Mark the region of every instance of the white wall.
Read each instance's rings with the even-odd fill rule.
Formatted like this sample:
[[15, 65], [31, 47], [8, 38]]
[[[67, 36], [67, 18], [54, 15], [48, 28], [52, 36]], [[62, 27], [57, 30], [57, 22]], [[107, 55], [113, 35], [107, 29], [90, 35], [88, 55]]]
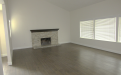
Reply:
[[119, 15], [121, 18], [121, 0], [107, 0], [102, 2], [89, 6], [85, 7], [81, 9], [76, 10], [71, 12], [71, 41], [74, 43], [82, 45], [96, 48], [109, 51], [111, 52], [120, 53], [121, 55], [121, 45], [120, 43], [110, 42], [101, 41], [86, 39], [81, 39], [80, 36], [80, 26], [79, 22], [82, 21], [92, 20], [99, 19], [114, 17], [118, 17]]
[[1, 41], [1, 55], [3, 56], [7, 56], [6, 41], [5, 36], [4, 24], [3, 21], [3, 14], [1, 10], [0, 12], [0, 29]]
[[37, 1], [33, 0], [10, 0], [8, 1], [9, 5], [9, 8], [11, 17], [12, 33], [12, 37], [13, 47], [14, 49], [25, 48], [32, 47], [31, 34], [30, 30], [33, 29], [48, 29], [59, 28], [59, 43], [65, 43], [70, 42], [70, 12], [65, 10], [50, 3], [45, 1], [46, 0], [35, 0]]
[[0, 0], [0, 4], [4, 4], [4, 0]]
[[[96, 40], [82, 39], [80, 37], [80, 29], [79, 22], [82, 21], [99, 19], [115, 17], [117, 17], [121, 16], [121, 11], [120, 9], [121, 5], [121, 1], [119, 0], [106, 0], [102, 2], [89, 6], [79, 9], [72, 11], [70, 15], [70, 12], [63, 9], [43, 0], [8, 0], [9, 13], [9, 17], [11, 21], [12, 29], [12, 38], [13, 48], [16, 49], [32, 47], [31, 34], [30, 30], [33, 29], [42, 29], [55, 28], [59, 28], [59, 43], [65, 43], [70, 42], [70, 30], [71, 32], [71, 42], [74, 43], [87, 46], [105, 50], [121, 54], [121, 50], [120, 43], [110, 42], [100, 41]], [[70, 24], [71, 26], [71, 31], [70, 28]], [[71, 14], [71, 18], [70, 16]]]

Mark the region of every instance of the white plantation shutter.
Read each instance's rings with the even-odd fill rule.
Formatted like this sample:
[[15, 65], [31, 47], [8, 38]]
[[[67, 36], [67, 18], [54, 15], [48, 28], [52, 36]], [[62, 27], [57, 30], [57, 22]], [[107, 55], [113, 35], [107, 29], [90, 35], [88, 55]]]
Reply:
[[118, 27], [119, 31], [118, 29], [119, 34], [118, 38], [118, 42], [121, 42], [121, 16], [119, 19], [119, 29]]
[[116, 18], [107, 18], [109, 19], [104, 19], [96, 20], [95, 23], [95, 39], [98, 40], [109, 41], [116, 42]]
[[94, 39], [94, 21], [90, 20], [92, 21], [84, 21], [80, 22], [80, 36], [81, 38]]

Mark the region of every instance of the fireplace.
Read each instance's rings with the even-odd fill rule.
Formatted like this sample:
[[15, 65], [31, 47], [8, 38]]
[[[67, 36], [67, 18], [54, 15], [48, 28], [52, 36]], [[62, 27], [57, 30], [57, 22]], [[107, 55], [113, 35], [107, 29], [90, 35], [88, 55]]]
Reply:
[[50, 47], [54, 46], [58, 46], [58, 30], [60, 29], [40, 29], [38, 30], [30, 30], [32, 35], [32, 45], [33, 49], [42, 48]]
[[47, 38], [41, 38], [41, 45], [44, 46], [51, 45], [51, 37]]

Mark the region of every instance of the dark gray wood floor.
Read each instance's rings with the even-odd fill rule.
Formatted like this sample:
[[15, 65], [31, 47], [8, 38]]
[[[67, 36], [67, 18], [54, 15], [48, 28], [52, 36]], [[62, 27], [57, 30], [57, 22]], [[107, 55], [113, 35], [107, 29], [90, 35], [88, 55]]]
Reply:
[[5, 56], [3, 59], [3, 66], [5, 75], [121, 75], [121, 55], [116, 54], [96, 49], [86, 47], [73, 44], [64, 44], [57, 47], [46, 48], [34, 50], [33, 49], [29, 49], [15, 50], [13, 56], [13, 66], [8, 66], [7, 64], [7, 60]]

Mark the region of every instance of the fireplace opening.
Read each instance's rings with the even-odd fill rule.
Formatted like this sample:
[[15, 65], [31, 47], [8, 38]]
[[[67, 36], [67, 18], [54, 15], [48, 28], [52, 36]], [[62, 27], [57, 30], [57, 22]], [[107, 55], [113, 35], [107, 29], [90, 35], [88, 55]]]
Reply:
[[42, 46], [51, 45], [51, 38], [41, 38], [41, 44]]

